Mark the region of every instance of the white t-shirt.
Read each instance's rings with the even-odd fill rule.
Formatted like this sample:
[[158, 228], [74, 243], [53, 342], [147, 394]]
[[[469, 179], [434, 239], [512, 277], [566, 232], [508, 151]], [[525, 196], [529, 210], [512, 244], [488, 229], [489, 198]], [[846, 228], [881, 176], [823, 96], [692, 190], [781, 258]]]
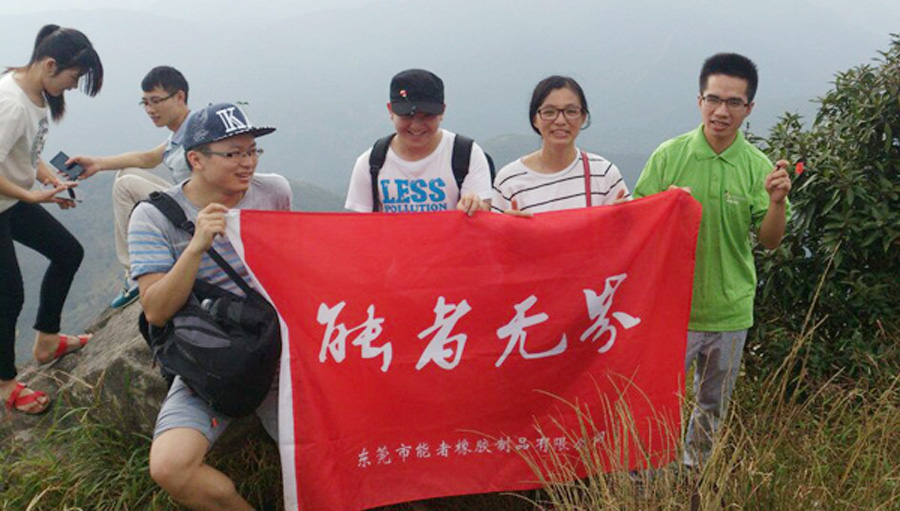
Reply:
[[[35, 181], [38, 161], [44, 145], [48, 129], [48, 121], [47, 108], [35, 105], [13, 78], [13, 72], [9, 72], [0, 77], [0, 175], [17, 185], [27, 190], [31, 189]], [[0, 213], [15, 205], [16, 199], [0, 194]]]
[[[550, 174], [541, 173], [528, 169], [520, 158], [503, 167], [498, 173], [494, 181], [493, 194], [491, 205], [492, 210], [502, 212], [511, 208], [511, 200], [516, 199], [519, 210], [534, 213], [586, 207], [584, 169], [581, 157], [581, 150], [577, 150], [575, 160], [563, 170]], [[620, 190], [625, 190], [625, 198], [630, 199], [630, 194], [618, 168], [603, 157], [586, 152], [590, 168], [591, 200], [592, 206], [612, 204]]]
[[[451, 165], [453, 144], [456, 134], [443, 129], [441, 142], [431, 154], [419, 161], [405, 161], [389, 148], [384, 164], [379, 173], [379, 196], [382, 203], [382, 211], [400, 213], [454, 210], [462, 194], [474, 193], [483, 200], [491, 199], [490, 171], [484, 152], [477, 144], [473, 145], [468, 174], [464, 180], [461, 193], [456, 184]], [[345, 208], [359, 212], [373, 212], [369, 158], [371, 148], [357, 158], [351, 177]]]

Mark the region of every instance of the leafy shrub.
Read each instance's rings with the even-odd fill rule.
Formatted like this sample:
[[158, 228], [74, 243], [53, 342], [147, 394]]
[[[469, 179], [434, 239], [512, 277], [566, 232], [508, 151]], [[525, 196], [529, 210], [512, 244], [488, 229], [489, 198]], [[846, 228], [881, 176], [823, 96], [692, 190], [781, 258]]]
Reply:
[[763, 142], [764, 149], [772, 159], [806, 160], [805, 172], [795, 177], [791, 194], [793, 217], [781, 249], [757, 254], [760, 285], [757, 296], [757, 328], [751, 339], [750, 370], [763, 371], [775, 368], [791, 349], [797, 333], [814, 331], [806, 337], [805, 368], [812, 376], [827, 377], [839, 372], [852, 379], [886, 370], [897, 371], [899, 357], [897, 344], [900, 309], [900, 103], [900, 35], [893, 34], [891, 48], [871, 65], [858, 66], [836, 76], [833, 89], [818, 101], [821, 108], [809, 129], [805, 129], [798, 115], [785, 114]]

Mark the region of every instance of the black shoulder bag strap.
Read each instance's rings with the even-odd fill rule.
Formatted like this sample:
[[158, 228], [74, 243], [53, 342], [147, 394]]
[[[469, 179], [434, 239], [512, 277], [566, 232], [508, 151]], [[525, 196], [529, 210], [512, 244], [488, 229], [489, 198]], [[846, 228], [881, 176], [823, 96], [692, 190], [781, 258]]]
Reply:
[[[193, 235], [195, 230], [194, 223], [186, 218], [184, 211], [174, 198], [162, 192], [157, 191], [151, 193], [149, 202], [162, 212], [164, 216], [179, 228]], [[238, 273], [227, 262], [214, 248], [210, 247], [207, 253], [245, 294], [249, 298], [256, 296], [258, 293], [250, 287]]]
[[371, 181], [373, 212], [381, 211], [381, 202], [379, 197], [378, 178], [379, 173], [385, 162], [388, 150], [391, 142], [396, 134], [391, 134], [376, 141], [370, 153], [369, 161]]
[[496, 171], [495, 164], [491, 156], [486, 152], [485, 151], [485, 156], [488, 162], [489, 168], [489, 172], [492, 185], [496, 175]]
[[456, 183], [460, 192], [460, 197], [462, 194], [462, 185], [468, 173], [472, 149], [474, 141], [470, 138], [466, 137], [462, 135], [456, 134], [453, 147], [451, 161], [451, 165]]
[[[471, 155], [474, 143], [473, 139], [457, 134], [454, 143], [451, 163], [455, 179], [461, 194], [462, 185], [468, 173]], [[483, 152], [486, 158], [488, 163], [490, 179], [492, 184], [496, 175], [495, 166], [493, 159], [487, 152]]]

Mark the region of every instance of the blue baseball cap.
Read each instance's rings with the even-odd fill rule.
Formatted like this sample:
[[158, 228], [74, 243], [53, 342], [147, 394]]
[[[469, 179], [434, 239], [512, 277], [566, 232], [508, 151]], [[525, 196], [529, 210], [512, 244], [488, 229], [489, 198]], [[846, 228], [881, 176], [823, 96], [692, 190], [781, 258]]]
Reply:
[[234, 104], [228, 103], [220, 103], [218, 104], [210, 105], [194, 113], [189, 117], [184, 136], [183, 143], [184, 150], [188, 151], [202, 145], [244, 134], [249, 134], [255, 137], [264, 136], [275, 131], [275, 127], [253, 126], [242, 110]]

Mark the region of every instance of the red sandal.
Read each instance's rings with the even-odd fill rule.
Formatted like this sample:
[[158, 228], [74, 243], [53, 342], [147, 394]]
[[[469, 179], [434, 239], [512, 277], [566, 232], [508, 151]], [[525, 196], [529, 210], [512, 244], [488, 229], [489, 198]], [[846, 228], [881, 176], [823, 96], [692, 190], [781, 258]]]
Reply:
[[[56, 361], [65, 356], [78, 351], [82, 349], [92, 337], [92, 334], [82, 334], [75, 336], [64, 334], [58, 334], [59, 340], [57, 347], [53, 355], [49, 360], [42, 362], [38, 362], [38, 365], [45, 365]], [[77, 339], [78, 344], [70, 349], [69, 345], [69, 341], [72, 339]]]
[[20, 394], [27, 386], [20, 382], [16, 382], [15, 387], [6, 401], [5, 406], [9, 413], [13, 411], [30, 415], [39, 415], [44, 413], [49, 409], [50, 403], [49, 399], [45, 402], [43, 406], [33, 411], [21, 408], [29, 405], [33, 403], [38, 403], [41, 398], [46, 396], [45, 392], [37, 391], [33, 391], [29, 394], [25, 395]]

